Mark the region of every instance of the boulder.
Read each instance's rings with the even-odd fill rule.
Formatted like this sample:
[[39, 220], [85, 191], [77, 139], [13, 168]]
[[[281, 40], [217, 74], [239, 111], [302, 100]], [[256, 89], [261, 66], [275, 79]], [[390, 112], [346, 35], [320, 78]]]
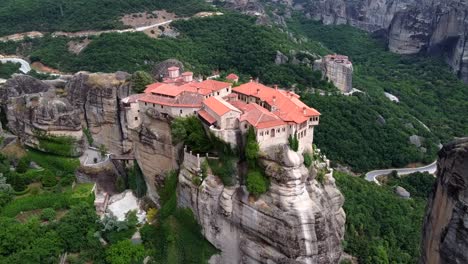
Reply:
[[397, 186], [395, 189], [395, 193], [400, 197], [402, 198], [409, 199], [410, 197], [410, 193], [404, 188], [400, 186]]

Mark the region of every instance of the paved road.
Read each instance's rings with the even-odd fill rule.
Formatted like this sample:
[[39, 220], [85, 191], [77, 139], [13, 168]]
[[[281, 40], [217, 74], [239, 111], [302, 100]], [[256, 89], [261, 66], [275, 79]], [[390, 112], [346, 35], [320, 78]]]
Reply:
[[435, 174], [437, 167], [437, 161], [434, 161], [434, 162], [428, 165], [422, 167], [412, 168], [389, 169], [379, 170], [369, 171], [371, 172], [366, 173], [365, 178], [368, 181], [372, 181], [379, 185], [381, 184], [376, 180], [378, 176], [390, 174], [393, 170], [397, 171], [398, 175], [405, 175], [417, 172], [427, 172], [431, 174]]
[[31, 67], [29, 63], [23, 59], [19, 58], [2, 58], [0, 59], [1, 63], [11, 62], [15, 63], [19, 63], [21, 64], [20, 71], [26, 74], [27, 73], [30, 71], [31, 71]]

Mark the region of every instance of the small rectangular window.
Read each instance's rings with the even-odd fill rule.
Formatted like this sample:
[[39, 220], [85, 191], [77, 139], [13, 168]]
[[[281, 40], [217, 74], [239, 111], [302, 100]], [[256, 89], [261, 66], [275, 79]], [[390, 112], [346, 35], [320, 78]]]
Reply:
[[180, 111], [180, 114], [184, 113], [183, 112], [182, 108]]
[[147, 106], [147, 102], [145, 102], [145, 106]]
[[161, 105], [161, 108], [163, 108], [163, 105]]
[[155, 106], [154, 102], [153, 104], [152, 104], [154, 108]]
[[139, 120], [138, 119], [138, 117], [135, 117], [135, 121]]

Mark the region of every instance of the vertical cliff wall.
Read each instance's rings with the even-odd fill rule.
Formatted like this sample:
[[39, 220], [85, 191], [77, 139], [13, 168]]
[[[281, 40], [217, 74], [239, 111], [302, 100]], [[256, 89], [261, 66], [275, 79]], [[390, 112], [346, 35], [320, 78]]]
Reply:
[[342, 207], [344, 201], [343, 197], [336, 187], [332, 176], [328, 175], [327, 179], [323, 184], [316, 182], [314, 170], [308, 170], [302, 164], [302, 156], [285, 148], [281, 150], [276, 157], [265, 158], [261, 161], [271, 182], [270, 190], [257, 199], [249, 195], [243, 186], [225, 187], [217, 176], [209, 175], [200, 186], [195, 185], [192, 179], [198, 173], [192, 164], [184, 161], [179, 174], [178, 199], [179, 206], [191, 208], [202, 228], [202, 234], [215, 246], [222, 251], [220, 255], [212, 259], [212, 263], [334, 263], [338, 263], [342, 253], [341, 243], [344, 233], [345, 214]]
[[[284, 13], [284, 8], [279, 8], [281, 15], [273, 14], [274, 20], [284, 26], [284, 18], [290, 17], [292, 9], [312, 19], [322, 21], [325, 25], [333, 24], [337, 25], [346, 24], [371, 32], [378, 32], [388, 37], [388, 47], [393, 52], [403, 54], [413, 54], [421, 52], [429, 54], [442, 55], [458, 77], [468, 83], [468, 49], [466, 44], [468, 32], [468, 3], [464, 0], [274, 0], [266, 4], [274, 4], [279, 3], [288, 7]], [[266, 17], [265, 1], [253, 0], [227, 0], [227, 7], [260, 17]]]
[[120, 99], [122, 99], [130, 94], [130, 88], [128, 82], [129, 74], [122, 72], [112, 73], [112, 74], [80, 72], [74, 75], [66, 85], [65, 91], [67, 99], [71, 102], [76, 109], [80, 110], [80, 114], [84, 129], [88, 128], [93, 137], [96, 146], [104, 143], [111, 153], [118, 154], [123, 152], [123, 144], [124, 136], [121, 119], [121, 114], [119, 109], [120, 103]]
[[437, 167], [437, 180], [435, 184], [433, 192], [429, 199], [423, 229], [421, 257], [420, 264], [456, 263], [468, 263], [468, 138], [464, 138], [444, 146], [440, 152]]

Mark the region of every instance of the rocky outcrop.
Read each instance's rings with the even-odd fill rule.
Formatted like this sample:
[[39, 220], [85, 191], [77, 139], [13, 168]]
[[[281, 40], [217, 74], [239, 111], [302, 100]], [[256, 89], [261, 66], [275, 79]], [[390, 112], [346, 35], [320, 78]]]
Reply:
[[200, 186], [195, 185], [193, 179], [199, 172], [194, 166], [184, 161], [179, 174], [178, 197], [179, 206], [191, 208], [202, 228], [202, 232], [208, 241], [221, 250], [221, 254], [212, 258], [213, 263], [338, 263], [342, 252], [341, 243], [344, 233], [345, 214], [342, 208], [344, 199], [336, 187], [332, 176], [329, 174], [323, 185], [315, 180], [316, 171], [306, 169], [302, 164], [302, 156], [286, 148], [269, 157], [262, 158], [262, 163], [271, 182], [270, 190], [258, 198], [249, 195], [244, 186], [225, 187], [215, 175], [208, 175]]
[[49, 140], [51, 136], [66, 136], [71, 137], [75, 140], [69, 154], [75, 156], [79, 156], [83, 151], [84, 144], [78, 112], [70, 103], [67, 99], [57, 96], [53, 87], [45, 82], [23, 75], [18, 75], [8, 81], [2, 88], [2, 96], [7, 96], [2, 100], [4, 110], [8, 121], [8, 127], [11, 132], [18, 136], [23, 143], [27, 145], [38, 149], [45, 150], [41, 142]]
[[308, 16], [314, 19], [322, 21], [326, 24], [348, 24], [371, 32], [378, 31], [387, 32], [389, 50], [402, 54], [413, 54], [421, 52], [438, 55], [442, 54], [455, 73], [464, 81], [468, 83], [468, 55], [466, 45], [468, 30], [468, 19], [467, 21], [468, 7], [466, 1], [458, 0], [411, 0], [407, 1], [401, 0], [376, 0], [366, 1], [360, 0], [356, 1], [334, 0], [311, 0], [307, 1], [296, 1], [295, 7], [300, 9]]
[[132, 150], [137, 161], [145, 177], [148, 189], [148, 193], [154, 202], [158, 201], [157, 188], [161, 186], [167, 173], [168, 172], [177, 168], [177, 161], [178, 153], [175, 146], [172, 145], [171, 130], [168, 120], [157, 119], [150, 115], [145, 115], [142, 124], [137, 130], [128, 130], [129, 140], [132, 145]]
[[123, 72], [119, 72], [110, 74], [81, 72], [76, 74], [66, 83], [65, 90], [66, 97], [78, 111], [84, 127], [88, 128], [97, 146], [103, 144], [107, 147], [110, 152], [118, 154], [124, 152], [124, 148], [123, 144], [125, 137], [123, 130], [123, 115], [120, 108], [120, 100], [130, 95], [131, 91], [128, 81], [130, 74]]
[[444, 146], [439, 153], [439, 157], [437, 165], [437, 179], [432, 193], [429, 199], [423, 228], [422, 247], [420, 264], [455, 263], [468, 263], [468, 153], [468, 138], [464, 138]]
[[155, 65], [154, 66], [152, 70], [152, 75], [154, 80], [158, 80], [162, 78], [163, 77], [167, 77], [168, 75], [168, 68], [173, 66], [178, 67], [180, 72], [184, 72], [184, 66], [182, 62], [178, 60], [174, 59], [169, 59], [164, 61], [163, 61]]
[[[453, 70], [463, 81], [468, 82], [468, 49], [466, 44], [468, 36], [468, 3], [463, 0], [330, 0], [273, 0], [266, 4], [273, 5], [279, 3], [289, 8], [279, 8], [270, 15], [277, 24], [285, 26], [284, 19], [289, 17], [292, 10], [299, 12], [312, 19], [322, 21], [325, 25], [333, 24], [337, 25], [346, 24], [371, 32], [375, 32], [387, 37], [389, 49], [394, 52], [402, 54], [414, 54], [420, 52], [437, 55], [442, 55]], [[226, 0], [226, 6], [244, 13], [261, 17], [263, 21], [270, 21], [263, 6], [264, 2], [257, 0]]]

